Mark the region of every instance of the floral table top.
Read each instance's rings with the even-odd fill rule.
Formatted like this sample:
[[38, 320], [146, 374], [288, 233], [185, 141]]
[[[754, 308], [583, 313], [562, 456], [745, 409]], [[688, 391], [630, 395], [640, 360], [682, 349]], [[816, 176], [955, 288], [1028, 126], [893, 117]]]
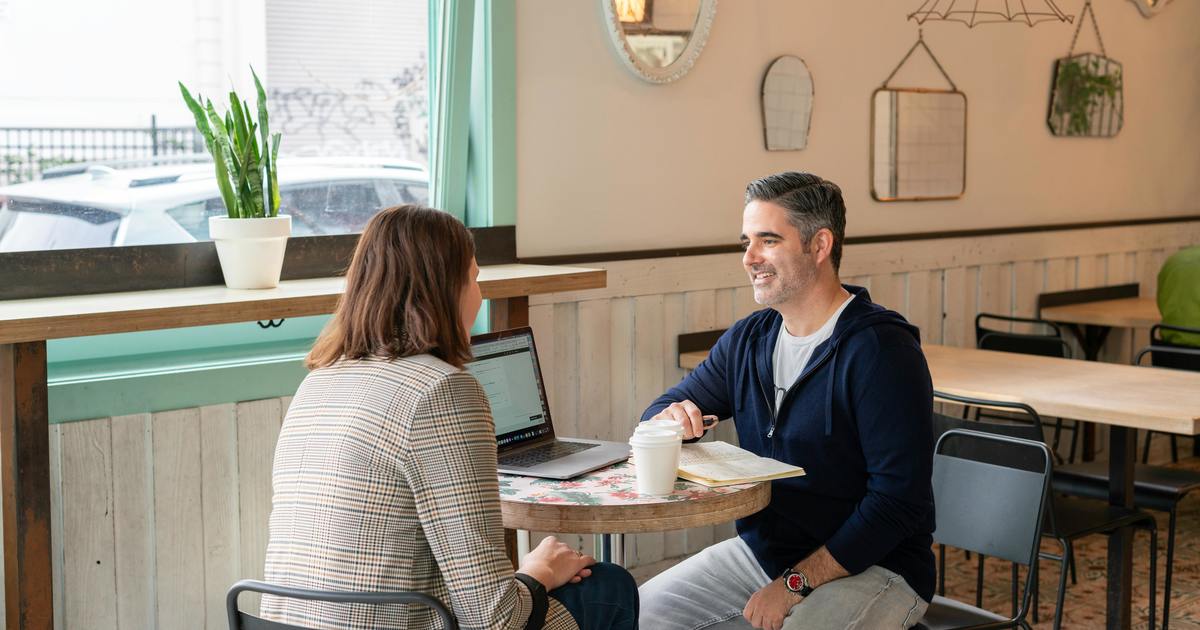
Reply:
[[636, 489], [635, 469], [633, 463], [626, 461], [568, 480], [556, 480], [503, 474], [499, 476], [501, 500], [528, 503], [579, 505], [626, 505], [664, 503], [699, 500], [712, 496], [730, 494], [751, 488], [756, 484], [751, 483], [712, 488], [680, 479], [676, 480], [674, 491], [670, 495], [656, 496], [639, 494]]

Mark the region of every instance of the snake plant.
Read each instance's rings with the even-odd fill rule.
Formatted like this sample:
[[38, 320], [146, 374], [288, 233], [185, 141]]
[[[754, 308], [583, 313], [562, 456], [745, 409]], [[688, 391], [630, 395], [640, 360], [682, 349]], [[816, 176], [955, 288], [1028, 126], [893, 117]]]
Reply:
[[208, 151], [212, 155], [219, 189], [230, 218], [257, 218], [277, 216], [280, 203], [277, 175], [277, 159], [281, 134], [270, 134], [265, 91], [256, 73], [251, 69], [257, 93], [257, 125], [247, 103], [239, 98], [235, 90], [229, 93], [230, 109], [220, 116], [212, 101], [198, 94], [196, 99], [180, 81], [179, 86], [184, 100], [195, 119], [196, 127], [204, 138]]

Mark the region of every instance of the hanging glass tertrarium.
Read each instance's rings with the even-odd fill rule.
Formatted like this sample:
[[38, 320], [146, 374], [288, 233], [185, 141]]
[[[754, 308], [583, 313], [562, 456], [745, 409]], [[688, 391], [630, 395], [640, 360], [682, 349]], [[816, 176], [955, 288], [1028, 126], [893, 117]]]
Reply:
[[1123, 124], [1122, 67], [1120, 63], [1095, 53], [1088, 53], [1056, 60], [1055, 76], [1048, 123], [1053, 134], [1059, 136], [1111, 137], [1119, 132]]
[[[1048, 125], [1055, 136], [1091, 137], [1113, 137], [1119, 132], [1123, 124], [1123, 71], [1120, 63], [1107, 57], [1090, 0], [1084, 4], [1067, 57], [1056, 60], [1048, 120]], [[1072, 54], [1086, 14], [1092, 22], [1101, 53]]]

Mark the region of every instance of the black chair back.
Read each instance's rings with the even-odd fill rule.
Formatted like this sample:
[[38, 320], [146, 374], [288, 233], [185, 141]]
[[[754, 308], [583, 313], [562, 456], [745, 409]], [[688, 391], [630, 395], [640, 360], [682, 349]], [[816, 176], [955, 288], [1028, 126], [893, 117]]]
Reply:
[[414, 604], [431, 608], [440, 620], [443, 628], [447, 630], [458, 630], [458, 624], [448, 609], [437, 599], [421, 593], [411, 592], [390, 592], [360, 593], [336, 591], [318, 591], [285, 587], [252, 580], [241, 580], [233, 585], [227, 593], [226, 606], [230, 630], [312, 630], [307, 628], [263, 619], [239, 610], [237, 601], [240, 594], [245, 591], [256, 592], [297, 599], [338, 603], [351, 603], [381, 605], [390, 604]]
[[[1052, 461], [1049, 449], [1043, 442], [957, 428], [948, 430], [938, 438], [934, 454], [933, 485], [936, 510], [936, 528], [933, 534], [935, 542], [999, 558], [1030, 567], [1036, 562], [1041, 534], [1045, 501], [1052, 473]], [[997, 451], [1021, 452], [1019, 465], [1004, 465], [971, 457], [971, 453], [987, 453]], [[1027, 578], [1019, 610], [1013, 619], [1023, 619], [1029, 608], [1032, 581]]]
[[[975, 324], [977, 347], [983, 349], [1052, 357], [1071, 358], [1072, 353], [1070, 345], [1064, 340], [1058, 326], [1052, 322], [1031, 318], [1014, 317], [984, 313], [976, 315]], [[1013, 324], [1025, 324], [1039, 327], [1042, 332], [1032, 333], [1023, 333], [1011, 332], [1006, 328], [992, 328], [996, 323]]]
[[1152, 326], [1150, 334], [1151, 345], [1139, 352], [1134, 361], [1135, 365], [1140, 364], [1143, 355], [1149, 354], [1151, 366], [1194, 371], [1200, 371], [1200, 347], [1169, 342], [1163, 338], [1163, 331], [1185, 334], [1193, 334], [1200, 338], [1200, 329], [1162, 324]]

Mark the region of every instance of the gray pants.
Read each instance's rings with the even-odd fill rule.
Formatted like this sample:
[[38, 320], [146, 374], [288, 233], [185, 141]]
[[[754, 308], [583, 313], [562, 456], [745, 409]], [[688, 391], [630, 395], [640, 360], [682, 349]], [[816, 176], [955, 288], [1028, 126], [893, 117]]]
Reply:
[[[653, 578], [639, 589], [641, 604], [640, 626], [652, 630], [751, 629], [751, 625], [741, 614], [751, 595], [770, 582], [746, 544], [737, 536], [708, 548]], [[833, 581], [821, 586], [791, 610], [783, 625], [784, 630], [849, 628], [882, 629], [913, 627], [922, 617], [927, 605], [898, 574], [878, 566], [873, 566], [862, 573]]]

